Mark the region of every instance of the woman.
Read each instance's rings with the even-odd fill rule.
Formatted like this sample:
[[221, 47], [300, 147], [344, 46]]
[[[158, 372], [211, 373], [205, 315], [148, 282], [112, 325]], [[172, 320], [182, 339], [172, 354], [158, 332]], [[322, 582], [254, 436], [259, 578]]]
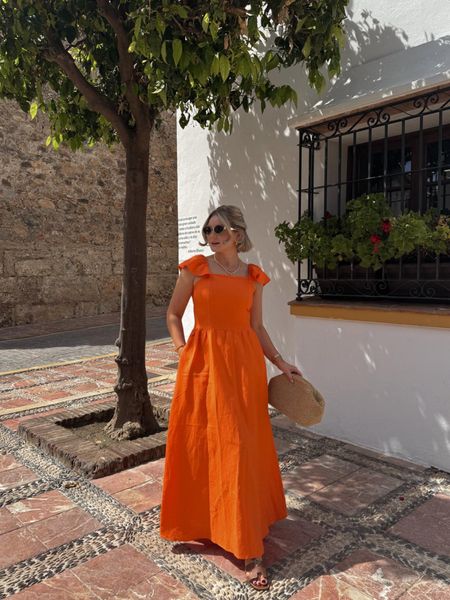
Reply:
[[[171, 540], [209, 539], [245, 562], [246, 578], [256, 590], [268, 589], [269, 583], [263, 560], [263, 539], [272, 523], [287, 516], [283, 487], [268, 412], [268, 394], [265, 355], [293, 382], [292, 373], [301, 374], [297, 367], [284, 361], [271, 341], [262, 321], [262, 287], [271, 280], [257, 265], [243, 263], [238, 253], [249, 251], [252, 247], [240, 208], [224, 205], [211, 212], [202, 229], [204, 246], [209, 245], [213, 254], [206, 256], [198, 254], [179, 264], [180, 273], [167, 312], [167, 326], [180, 358], [169, 423], [161, 512], [161, 536]], [[186, 343], [181, 318], [191, 295], [194, 303], [195, 326]]]

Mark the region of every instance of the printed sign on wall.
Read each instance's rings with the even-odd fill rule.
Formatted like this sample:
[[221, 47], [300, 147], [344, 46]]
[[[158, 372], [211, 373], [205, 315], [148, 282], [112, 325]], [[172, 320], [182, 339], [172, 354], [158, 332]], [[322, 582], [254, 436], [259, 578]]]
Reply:
[[178, 234], [179, 256], [185, 256], [191, 254], [203, 253], [203, 249], [198, 243], [203, 239], [200, 232], [200, 224], [197, 216], [189, 216], [187, 217], [180, 217], [178, 223]]

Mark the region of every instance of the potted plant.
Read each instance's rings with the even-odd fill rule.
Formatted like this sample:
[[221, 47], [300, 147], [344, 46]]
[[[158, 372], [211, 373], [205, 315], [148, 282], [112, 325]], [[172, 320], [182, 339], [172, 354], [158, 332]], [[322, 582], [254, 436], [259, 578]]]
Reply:
[[[319, 221], [315, 221], [306, 212], [294, 226], [285, 221], [275, 228], [275, 235], [284, 246], [288, 257], [292, 262], [311, 259], [323, 290], [323, 280], [345, 279], [434, 279], [439, 272], [439, 278], [450, 279], [449, 259], [450, 255], [450, 216], [431, 209], [423, 214], [411, 211], [396, 216], [383, 194], [367, 194], [347, 202], [345, 213], [339, 218], [326, 212]], [[439, 258], [439, 271], [435, 268]]]

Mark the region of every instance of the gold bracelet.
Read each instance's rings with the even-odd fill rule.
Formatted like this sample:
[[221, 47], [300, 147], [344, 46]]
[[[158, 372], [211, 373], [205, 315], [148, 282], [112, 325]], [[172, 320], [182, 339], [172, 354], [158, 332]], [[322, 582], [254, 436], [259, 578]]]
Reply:
[[272, 357], [271, 362], [274, 362], [275, 359], [282, 356], [280, 355], [282, 354], [278, 353], [276, 354]]
[[186, 345], [184, 342], [183, 344], [182, 344], [174, 349], [177, 351], [177, 353], [179, 349]]

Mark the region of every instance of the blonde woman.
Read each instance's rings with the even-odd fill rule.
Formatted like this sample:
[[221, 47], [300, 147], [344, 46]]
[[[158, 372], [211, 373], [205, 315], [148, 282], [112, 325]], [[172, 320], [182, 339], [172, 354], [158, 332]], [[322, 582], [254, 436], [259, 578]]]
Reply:
[[[258, 265], [244, 263], [238, 255], [252, 249], [243, 215], [238, 207], [224, 205], [211, 212], [202, 229], [204, 244], [213, 252], [207, 256], [197, 254], [179, 264], [180, 273], [167, 312], [167, 325], [179, 357], [179, 363], [169, 423], [161, 512], [161, 536], [174, 541], [208, 539], [245, 561], [246, 578], [256, 590], [266, 590], [270, 585], [263, 559], [263, 541], [272, 523], [287, 516], [282, 482], [268, 412], [268, 394], [265, 355], [292, 381], [292, 373], [301, 374], [297, 367], [285, 361], [275, 347], [263, 325], [262, 314], [263, 287], [271, 280]], [[191, 295], [194, 303], [195, 325], [186, 343], [181, 318]]]

